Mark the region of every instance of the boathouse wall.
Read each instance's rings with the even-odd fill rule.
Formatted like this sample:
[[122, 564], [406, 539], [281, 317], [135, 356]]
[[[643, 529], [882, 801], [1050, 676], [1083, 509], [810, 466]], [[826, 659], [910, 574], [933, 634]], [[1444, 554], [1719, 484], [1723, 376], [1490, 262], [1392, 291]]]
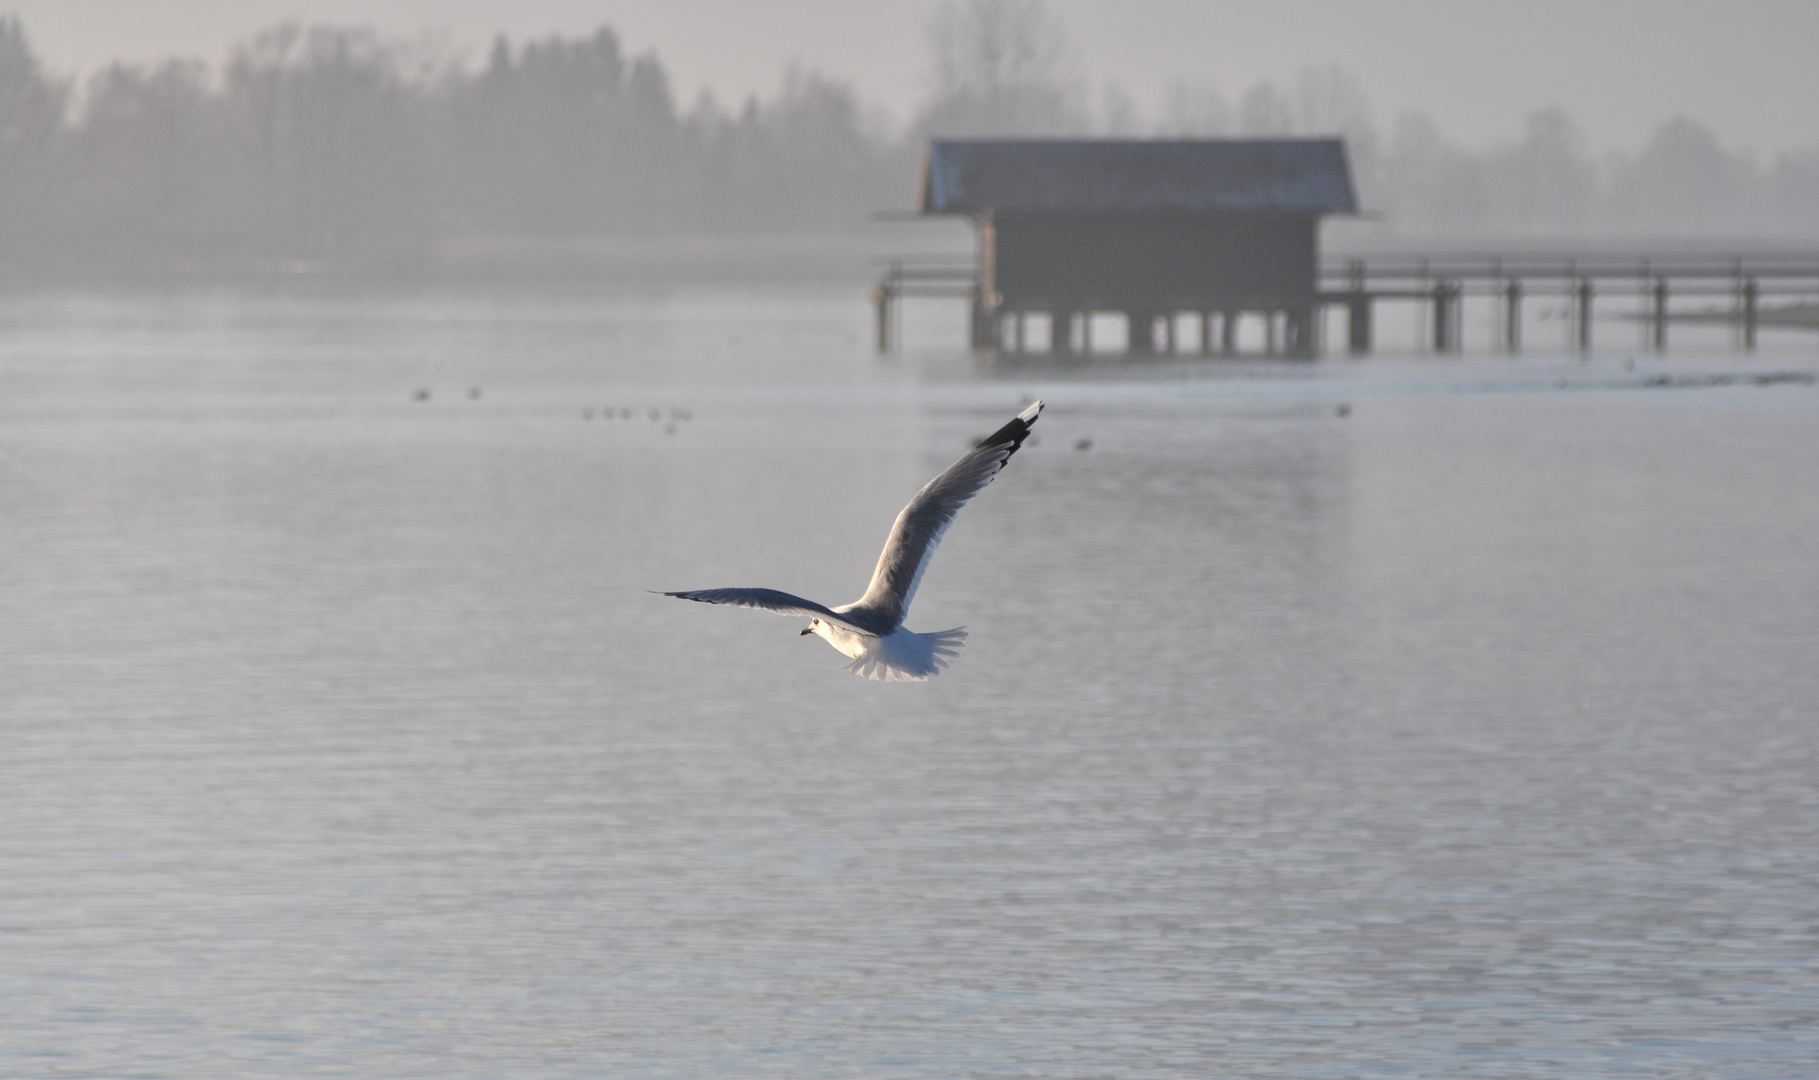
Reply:
[[1314, 304], [1318, 276], [1317, 217], [1306, 214], [1250, 214], [1191, 212], [1094, 212], [1067, 214], [994, 213], [989, 229], [981, 229], [981, 243], [994, 249], [981, 254], [981, 266], [991, 271], [994, 306], [1017, 310], [1190, 310], [1299, 309]]

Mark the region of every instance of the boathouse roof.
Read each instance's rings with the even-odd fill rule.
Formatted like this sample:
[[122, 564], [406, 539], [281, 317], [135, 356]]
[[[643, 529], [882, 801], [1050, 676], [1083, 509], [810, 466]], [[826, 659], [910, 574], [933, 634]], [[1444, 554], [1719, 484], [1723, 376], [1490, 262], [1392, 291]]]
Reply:
[[1340, 139], [1078, 140], [937, 140], [929, 145], [919, 206], [924, 214], [979, 214], [989, 212], [1225, 211], [1229, 212], [1352, 213], [1357, 209], [1344, 147]]

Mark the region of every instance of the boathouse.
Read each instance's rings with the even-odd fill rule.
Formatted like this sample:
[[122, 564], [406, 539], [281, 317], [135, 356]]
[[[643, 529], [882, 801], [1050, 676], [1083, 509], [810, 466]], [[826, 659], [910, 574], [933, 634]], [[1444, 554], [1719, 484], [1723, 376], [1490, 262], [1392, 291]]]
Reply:
[[1263, 315], [1273, 351], [1312, 356], [1319, 287], [1318, 226], [1322, 215], [1357, 212], [1344, 144], [1336, 139], [1078, 140], [936, 140], [929, 148], [921, 185], [920, 214], [970, 216], [977, 229], [977, 264], [973, 282], [972, 340], [979, 348], [1022, 348], [1025, 315], [1047, 313], [1053, 351], [1091, 350], [1091, 313], [1124, 312], [1131, 352], [1173, 350], [1177, 314], [1198, 313], [1203, 350], [1220, 341], [1231, 352], [1240, 317]]

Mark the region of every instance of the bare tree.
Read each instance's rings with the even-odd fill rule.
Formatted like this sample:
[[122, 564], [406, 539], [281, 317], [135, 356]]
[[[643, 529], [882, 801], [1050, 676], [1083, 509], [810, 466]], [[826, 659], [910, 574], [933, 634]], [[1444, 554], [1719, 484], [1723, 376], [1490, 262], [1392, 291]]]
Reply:
[[1769, 179], [1770, 203], [1774, 210], [1774, 220], [1780, 227], [1797, 230], [1808, 236], [1819, 236], [1819, 145], [1779, 156]]
[[934, 95], [915, 126], [918, 130], [935, 135], [1079, 134], [1087, 130], [1086, 88], [1061, 23], [1040, 0], [968, 0], [962, 5], [951, 0], [936, 11], [928, 36], [933, 57]]
[[250, 160], [252, 218], [248, 226], [263, 231], [270, 258], [301, 259], [326, 263], [392, 263], [422, 259], [435, 221], [434, 208], [425, 197], [428, 168], [419, 107], [423, 94], [401, 78], [395, 52], [370, 31], [288, 25], [262, 34], [236, 50], [226, 70], [224, 91]]
[[1241, 98], [1238, 109], [1239, 130], [1246, 136], [1286, 136], [1296, 133], [1297, 125], [1293, 102], [1290, 96], [1272, 80], [1263, 80], [1252, 86]]
[[1170, 82], [1165, 91], [1161, 115], [1156, 130], [1158, 135], [1184, 137], [1229, 135], [1237, 125], [1235, 115], [1228, 101], [1215, 85], [1208, 83], [1195, 83], [1178, 79]]
[[1139, 135], [1144, 127], [1136, 101], [1117, 83], [1107, 83], [1101, 87], [1096, 129], [1101, 134], [1113, 137], [1130, 137]]
[[457, 196], [458, 217], [466, 227], [527, 233], [598, 231], [628, 200], [610, 166], [614, 143], [629, 124], [626, 97], [629, 67], [615, 34], [604, 28], [583, 39], [550, 38], [529, 42], [515, 51], [503, 37], [495, 41], [485, 68], [455, 91], [451, 166], [462, 180]]
[[1344, 140], [1357, 186], [1364, 206], [1374, 205], [1380, 189], [1380, 146], [1368, 99], [1359, 81], [1353, 74], [1337, 65], [1304, 68], [1296, 77], [1294, 88], [1295, 130], [1300, 134], [1311, 136], [1336, 136]]
[[825, 229], [863, 221], [867, 213], [885, 204], [879, 193], [901, 184], [910, 171], [910, 161], [894, 151], [877, 118], [866, 113], [851, 85], [793, 66], [786, 74], [779, 95], [768, 101], [750, 100], [737, 118], [722, 116], [709, 100], [698, 106], [689, 123], [698, 131], [707, 183], [707, 212], [713, 225], [738, 231], [785, 228]]
[[1766, 225], [1765, 216], [1752, 212], [1760, 189], [1767, 186], [1748, 157], [1727, 151], [1709, 128], [1680, 116], [1659, 127], [1635, 159], [1617, 162], [1609, 196], [1610, 217], [1621, 225], [1675, 233], [1706, 232], [1717, 229]]
[[1538, 111], [1527, 118], [1524, 139], [1518, 144], [1488, 153], [1483, 170], [1489, 198], [1489, 225], [1519, 232], [1567, 232], [1587, 225], [1597, 197], [1597, 174], [1580, 127], [1562, 110], [1555, 108]]
[[1425, 113], [1403, 114], [1392, 131], [1382, 163], [1382, 201], [1378, 207], [1388, 215], [1388, 224], [1397, 231], [1411, 233], [1472, 233], [1482, 229], [1486, 219], [1484, 180], [1480, 163], [1473, 156], [1449, 142]]

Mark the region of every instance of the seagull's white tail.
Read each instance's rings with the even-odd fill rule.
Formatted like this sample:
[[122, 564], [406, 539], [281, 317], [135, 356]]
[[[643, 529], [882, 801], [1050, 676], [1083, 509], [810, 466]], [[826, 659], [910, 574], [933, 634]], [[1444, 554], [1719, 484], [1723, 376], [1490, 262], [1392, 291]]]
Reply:
[[919, 634], [900, 628], [887, 636], [871, 639], [870, 646], [845, 669], [868, 679], [887, 681], [924, 681], [946, 668], [957, 654], [968, 633], [962, 628]]

